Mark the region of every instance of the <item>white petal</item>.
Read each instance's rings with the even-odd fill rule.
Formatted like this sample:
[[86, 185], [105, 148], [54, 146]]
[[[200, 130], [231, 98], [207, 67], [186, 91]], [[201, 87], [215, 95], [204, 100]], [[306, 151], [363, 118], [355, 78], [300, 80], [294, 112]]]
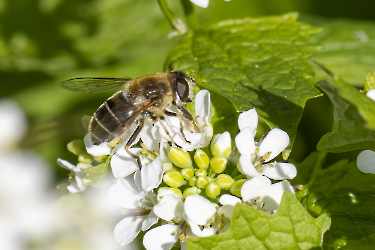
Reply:
[[208, 228], [203, 228], [202, 232], [201, 233], [200, 237], [208, 237], [214, 235], [215, 235], [215, 229], [212, 227]]
[[154, 206], [154, 211], [157, 216], [166, 221], [170, 221], [175, 218], [178, 217], [178, 218], [182, 218], [182, 214], [184, 211], [184, 204], [181, 199], [178, 198], [174, 195], [167, 195], [162, 198], [158, 204]]
[[266, 176], [271, 179], [276, 180], [292, 179], [297, 175], [297, 171], [295, 166], [293, 164], [289, 163], [279, 163], [275, 162], [270, 165], [269, 164], [265, 164], [261, 165], [258, 169], [259, 173], [260, 173]]
[[223, 214], [230, 219], [232, 219], [233, 214], [234, 210], [235, 207], [231, 205], [225, 205], [221, 207], [220, 207], [218, 211], [218, 214]]
[[219, 200], [220, 204], [224, 206], [225, 205], [229, 205], [234, 206], [238, 203], [241, 203], [241, 199], [235, 196], [227, 194], [224, 194], [223, 196], [222, 194]]
[[177, 133], [173, 138], [174, 142], [181, 147], [182, 150], [187, 151], [191, 151], [197, 148], [199, 148], [199, 145], [203, 142], [204, 138], [204, 134], [202, 133], [193, 133], [187, 130], [184, 130], [184, 133], [187, 140], [191, 142], [192, 143], [189, 143], [185, 140], [181, 134], [182, 133]]
[[[131, 174], [137, 170], [139, 169], [137, 161], [127, 153], [123, 147], [117, 151], [113, 156], [110, 163], [114, 177], [116, 178], [120, 178], [125, 177]], [[132, 149], [128, 149], [133, 153], [137, 154], [142, 149], [138, 148], [130, 148]], [[144, 163], [141, 158], [142, 165]]]
[[80, 191], [84, 191], [86, 187], [84, 186], [83, 182], [82, 177], [84, 173], [84, 171], [76, 167], [76, 168], [73, 169], [73, 170], [75, 174], [75, 178], [77, 186]]
[[129, 216], [131, 217], [126, 217], [122, 220], [115, 226], [114, 233], [116, 241], [120, 243], [121, 247], [126, 245], [133, 241], [136, 236], [137, 236], [141, 229], [141, 224], [143, 220], [144, 216], [141, 218], [142, 217], [137, 217]]
[[209, 0], [190, 0], [192, 3], [198, 6], [203, 8], [207, 8], [208, 4], [209, 4]]
[[203, 126], [209, 123], [210, 103], [210, 92], [207, 90], [201, 90], [196, 94], [195, 99], [195, 112], [197, 120], [197, 124], [200, 130], [203, 131]]
[[245, 127], [239, 132], [235, 138], [235, 142], [239, 152], [240, 152], [241, 155], [245, 155], [252, 156], [254, 153], [256, 147], [255, 146], [254, 137], [252, 129], [248, 127]]
[[239, 115], [238, 122], [238, 126], [240, 130], [242, 130], [246, 127], [249, 127], [253, 132], [253, 138], [256, 134], [258, 122], [258, 116], [256, 111], [255, 108], [254, 108], [247, 111], [243, 112]]
[[369, 90], [366, 94], [366, 96], [374, 101], [375, 101], [375, 89], [371, 89], [373, 90]]
[[254, 177], [259, 176], [261, 175], [253, 165], [251, 161], [251, 157], [248, 155], [241, 155], [239, 159], [239, 165], [238, 165], [240, 172], [250, 177]]
[[152, 209], [151, 211], [148, 215], [144, 220], [142, 223], [142, 225], [141, 229], [144, 231], [148, 230], [151, 226], [157, 223], [159, 218], [154, 212]]
[[364, 150], [358, 155], [357, 160], [357, 165], [360, 171], [367, 173], [375, 174], [375, 152], [370, 150]]
[[150, 230], [144, 235], [143, 239], [143, 243], [146, 249], [149, 250], [167, 250], [171, 249], [178, 239], [179, 238], [178, 229], [179, 231], [179, 226], [175, 225], [170, 225], [166, 224], [168, 225], [162, 225]]
[[109, 155], [111, 151], [111, 149], [108, 145], [108, 142], [104, 142], [98, 145], [93, 145], [90, 140], [89, 134], [87, 134], [84, 138], [84, 143], [87, 151], [90, 155], [95, 156], [100, 156]]
[[75, 167], [75, 165], [74, 165], [69, 162], [65, 160], [63, 160], [59, 158], [57, 160], [58, 165], [63, 168], [69, 170], [73, 170]]
[[271, 181], [266, 177], [262, 176], [252, 178], [244, 183], [241, 189], [241, 194], [242, 198], [245, 202], [259, 197], [262, 198], [267, 192], [271, 185]]
[[157, 157], [157, 158], [153, 160], [150, 164], [143, 166], [141, 171], [142, 185], [143, 190], [147, 192], [152, 190], [159, 186], [162, 181], [162, 177], [164, 172], [160, 156]]
[[191, 231], [194, 235], [199, 237], [200, 236], [201, 236], [202, 231], [199, 226], [199, 225], [189, 220], [187, 220], [187, 222], [189, 225]]
[[293, 188], [288, 181], [284, 180], [284, 181], [273, 184], [271, 186], [267, 192], [267, 193], [259, 202], [259, 204], [264, 203], [263, 210], [270, 211], [278, 210], [277, 209], [280, 203], [284, 192], [289, 192], [294, 194], [295, 193]]
[[273, 129], [269, 132], [261, 143], [259, 147], [259, 151], [257, 157], [259, 158], [261, 157], [268, 152], [272, 152], [271, 155], [264, 161], [266, 162], [270, 161], [283, 151], [288, 145], [289, 143], [289, 138], [288, 134], [284, 131], [277, 128]]
[[177, 198], [183, 198], [181, 197], [180, 197], [173, 191], [168, 187], [163, 187], [158, 189], [157, 198], [158, 203], [162, 198], [168, 195], [173, 195]]
[[[231, 149], [231, 140], [230, 133], [226, 131], [227, 132], [225, 132], [221, 134], [216, 134], [211, 144], [211, 150], [214, 156], [224, 156], [222, 157], [227, 158], [230, 156], [225, 154], [229, 153], [230, 155], [230, 152], [228, 149], [230, 150]], [[215, 149], [216, 148], [216, 146], [219, 151], [217, 153]]]
[[78, 186], [77, 182], [72, 182], [67, 188], [70, 193], [76, 193], [84, 191], [86, 187], [82, 184], [83, 185]]
[[210, 143], [212, 139], [213, 135], [213, 127], [211, 123], [209, 123], [204, 126], [203, 127], [203, 131], [204, 137], [202, 142], [200, 143], [198, 148], [202, 148], [208, 146]]
[[184, 204], [184, 210], [187, 217], [193, 222], [199, 225], [203, 225], [207, 224], [209, 218], [210, 219], [216, 212], [216, 208], [215, 204], [211, 203], [210, 201], [199, 195], [191, 195], [186, 197]]
[[153, 124], [149, 122], [146, 122], [140, 133], [140, 137], [143, 143], [147, 146], [146, 148], [151, 151], [158, 150], [159, 148], [159, 144], [160, 140], [156, 140], [152, 132], [153, 126]]
[[128, 209], [135, 209], [139, 208], [135, 204], [140, 204], [140, 200], [145, 197], [132, 188], [129, 188], [129, 186], [122, 184], [128, 180], [128, 181], [132, 181], [133, 176], [129, 176], [125, 178], [127, 179], [118, 179], [116, 184], [112, 185], [109, 189], [109, 194], [110, 198], [113, 202], [121, 207]]

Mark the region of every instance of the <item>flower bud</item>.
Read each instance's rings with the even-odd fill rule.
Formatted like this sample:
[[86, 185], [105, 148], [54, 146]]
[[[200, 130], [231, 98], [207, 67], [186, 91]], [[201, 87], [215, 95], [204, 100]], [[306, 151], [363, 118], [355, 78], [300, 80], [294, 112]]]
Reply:
[[181, 149], [175, 147], [171, 147], [169, 152], [168, 155], [169, 158], [175, 166], [182, 168], [185, 168], [192, 167], [192, 161], [190, 156], [188, 152], [186, 152]]
[[181, 190], [177, 188], [170, 188], [169, 191], [170, 191], [175, 194], [175, 195], [181, 199], [183, 198], [183, 196]]
[[227, 160], [223, 157], [219, 156], [216, 156], [212, 158], [210, 162], [210, 166], [213, 172], [218, 174], [223, 172], [225, 169], [227, 164]]
[[186, 189], [185, 189], [183, 193], [183, 197], [185, 198], [190, 195], [200, 194], [201, 192], [201, 190], [199, 188], [195, 187], [190, 187]]
[[230, 176], [226, 174], [219, 174], [215, 179], [215, 183], [217, 183], [221, 189], [229, 189], [234, 182], [234, 179]]
[[204, 176], [202, 177], [207, 176], [207, 171], [205, 169], [201, 168], [195, 170], [195, 176], [197, 176], [195, 177]]
[[94, 160], [92, 156], [90, 155], [85, 151], [84, 151], [80, 153], [78, 157], [78, 161], [81, 163], [92, 163]]
[[220, 195], [221, 189], [217, 183], [213, 182], [212, 182], [208, 184], [205, 190], [206, 194], [209, 198], [214, 198]]
[[234, 182], [229, 189], [230, 193], [236, 196], [241, 198], [242, 197], [241, 195], [241, 191], [242, 185], [248, 180], [246, 179], [241, 179], [239, 180]]
[[193, 177], [189, 179], [189, 186], [193, 186], [192, 187], [196, 185], [197, 178], [195, 177]]
[[206, 186], [209, 182], [209, 181], [208, 177], [204, 176], [203, 178], [203, 176], [199, 176], [197, 179], [196, 184], [197, 187], [202, 189], [206, 187]]
[[83, 152], [86, 151], [85, 146], [83, 140], [77, 139], [72, 141], [67, 144], [67, 149], [72, 153], [78, 156]]
[[184, 169], [180, 169], [182, 170], [180, 171], [182, 175], [185, 180], [190, 180], [190, 177], [191, 179], [194, 175], [194, 171], [193, 168], [182, 168]]
[[185, 183], [184, 179], [180, 172], [175, 170], [168, 170], [163, 176], [163, 180], [168, 186], [172, 187], [177, 188], [181, 186]]
[[213, 156], [220, 156], [225, 158], [227, 160], [231, 153], [231, 140], [229, 132], [223, 132], [225, 133], [215, 135], [211, 144], [211, 151]]
[[199, 149], [197, 149], [194, 156], [194, 160], [195, 162], [199, 168], [207, 169], [209, 165], [209, 162], [210, 160], [208, 156], [203, 150]]
[[97, 162], [102, 163], [104, 163], [106, 161], [108, 156], [106, 155], [102, 155], [104, 156], [97, 156], [92, 158]]

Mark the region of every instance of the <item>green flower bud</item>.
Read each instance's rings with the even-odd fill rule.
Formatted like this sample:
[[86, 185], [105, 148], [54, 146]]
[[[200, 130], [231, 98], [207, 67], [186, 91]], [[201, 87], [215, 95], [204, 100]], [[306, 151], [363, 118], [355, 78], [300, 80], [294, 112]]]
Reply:
[[85, 152], [86, 151], [85, 146], [83, 140], [77, 139], [72, 141], [67, 144], [67, 149], [72, 153], [78, 156], [83, 152]]
[[234, 179], [230, 176], [226, 174], [220, 174], [214, 179], [217, 184], [218, 184], [221, 189], [229, 189], [234, 182]]
[[181, 186], [185, 183], [184, 179], [179, 171], [173, 170], [169, 170], [163, 175], [163, 179], [164, 183], [165, 183], [169, 186], [175, 188], [177, 188]]
[[212, 182], [208, 184], [205, 190], [206, 194], [209, 198], [214, 198], [221, 194], [221, 189], [217, 183], [213, 182]]
[[215, 135], [212, 141], [211, 146], [211, 151], [213, 156], [220, 156], [225, 158], [227, 160], [231, 153], [231, 140], [229, 132], [223, 132], [225, 133]]
[[183, 193], [183, 197], [185, 198], [190, 195], [200, 194], [201, 192], [201, 190], [199, 188], [195, 187], [188, 187], [190, 188], [186, 188]]
[[197, 178], [195, 177], [193, 177], [189, 179], [189, 186], [195, 186], [196, 184], [196, 182]]
[[106, 161], [108, 156], [106, 155], [102, 156], [97, 156], [92, 158], [97, 162], [102, 163], [104, 163]]
[[199, 168], [207, 169], [209, 165], [209, 162], [210, 160], [208, 156], [203, 150], [199, 149], [197, 149], [194, 156], [194, 160], [195, 162]]
[[183, 195], [180, 189], [176, 188], [170, 188], [169, 190], [173, 192], [175, 194], [181, 199], [183, 198]]
[[188, 152], [186, 152], [181, 149], [175, 147], [171, 147], [169, 152], [168, 155], [169, 158], [175, 166], [182, 168], [185, 168], [192, 167], [192, 161], [190, 156]]
[[209, 181], [208, 177], [204, 176], [200, 176], [197, 178], [196, 185], [197, 187], [203, 189], [204, 189], [209, 182]]
[[234, 182], [229, 189], [230, 193], [240, 198], [242, 197], [241, 195], [241, 191], [242, 185], [248, 180], [246, 179], [241, 179], [239, 180]]
[[207, 176], [207, 171], [205, 169], [201, 168], [195, 170], [195, 176], [197, 176], [195, 177], [204, 176], [202, 177]]
[[194, 175], [194, 171], [193, 168], [182, 168], [184, 169], [180, 169], [182, 170], [180, 171], [182, 175], [185, 180], [190, 180], [190, 177], [191, 179]]
[[166, 172], [173, 169], [173, 164], [169, 162], [165, 163], [163, 163], [163, 167], [165, 173]]
[[219, 156], [216, 156], [212, 158], [210, 162], [210, 166], [213, 172], [218, 174], [223, 172], [225, 169], [227, 164], [227, 160], [223, 157]]
[[85, 151], [83, 153], [82, 151], [78, 158], [78, 161], [82, 163], [92, 163], [94, 160], [94, 158], [89, 154]]

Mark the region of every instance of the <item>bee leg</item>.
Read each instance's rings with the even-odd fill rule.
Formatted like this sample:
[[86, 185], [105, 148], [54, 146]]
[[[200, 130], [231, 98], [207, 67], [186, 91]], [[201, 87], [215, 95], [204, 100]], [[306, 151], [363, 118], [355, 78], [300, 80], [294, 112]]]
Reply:
[[167, 128], [164, 123], [160, 120], [160, 117], [156, 116], [151, 116], [152, 119], [160, 122], [160, 123], [171, 140], [173, 144], [174, 143], [176, 147], [181, 148], [183, 147], [180, 146], [175, 142], [167, 129]]
[[200, 133], [201, 132], [197, 125], [196, 124], [193, 118], [193, 117], [185, 107], [181, 105], [177, 105], [177, 108], [181, 111], [183, 115], [193, 126], [194, 130], [198, 133]]
[[188, 142], [190, 145], [191, 143], [191, 142], [187, 140], [185, 135], [183, 131], [183, 126], [181, 116], [177, 113], [172, 112], [165, 110], [164, 113], [169, 116], [174, 116], [179, 118], [180, 124], [180, 132], [183, 137], [187, 143]]
[[133, 158], [136, 159], [138, 164], [140, 170], [142, 168], [141, 161], [139, 156], [131, 152], [129, 149], [132, 145], [141, 131], [145, 123], [144, 118], [141, 118], [137, 128], [136, 129], [127, 142], [125, 146], [125, 149], [128, 154]]

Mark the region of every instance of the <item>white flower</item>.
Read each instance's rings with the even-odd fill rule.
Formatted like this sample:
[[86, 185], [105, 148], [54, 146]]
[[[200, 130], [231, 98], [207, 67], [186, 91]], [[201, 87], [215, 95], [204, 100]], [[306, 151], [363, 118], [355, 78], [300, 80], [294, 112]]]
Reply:
[[270, 179], [264, 176], [259, 176], [252, 178], [244, 183], [241, 189], [241, 193], [242, 199], [246, 202], [254, 201], [257, 205], [259, 209], [267, 211], [276, 211], [281, 201], [282, 196], [284, 192], [288, 192], [295, 193], [293, 188], [288, 181], [284, 180], [284, 181], [272, 184], [271, 183]]
[[186, 197], [184, 204], [184, 210], [186, 217], [186, 221], [189, 225], [193, 233], [197, 236], [207, 236], [214, 235], [215, 231], [212, 227], [201, 230], [199, 226], [203, 226], [207, 224], [211, 218], [212, 219], [216, 212], [217, 204], [211, 203], [210, 201], [199, 195], [190, 195]]
[[254, 137], [256, 130], [257, 119], [258, 119], [255, 109], [252, 109], [240, 115], [239, 120], [239, 125], [241, 129], [235, 139], [236, 145], [241, 155], [239, 161], [238, 167], [241, 172], [249, 177], [255, 177], [263, 175], [275, 180], [291, 179], [295, 177], [297, 173], [295, 166], [289, 163], [276, 163], [278, 162], [268, 163], [285, 149], [289, 143], [289, 137], [287, 133], [277, 128], [271, 130], [261, 142], [255, 142]]
[[[124, 212], [126, 217], [117, 224], [114, 230], [115, 238], [122, 246], [129, 244], [138, 235], [141, 230], [147, 230], [158, 221], [158, 216], [155, 215], [153, 206], [156, 204], [156, 198], [151, 190], [157, 186], [151, 188], [146, 182], [146, 186], [141, 179], [146, 180], [139, 169], [134, 175], [130, 175], [124, 178], [118, 179], [116, 184], [110, 187], [109, 192], [110, 197], [116, 204], [125, 209]], [[143, 189], [145, 185], [148, 190]]]
[[364, 150], [358, 155], [357, 160], [357, 166], [361, 172], [368, 173], [375, 174], [375, 152], [370, 150]]
[[85, 190], [86, 188], [86, 186], [84, 184], [84, 179], [82, 179], [82, 177], [84, 173], [83, 169], [81, 169], [78, 165], [76, 166], [72, 164], [67, 161], [58, 158], [57, 162], [59, 166], [71, 171], [71, 176], [69, 177], [70, 185], [66, 188], [72, 193], [77, 193]]
[[373, 89], [369, 90], [366, 94], [366, 96], [374, 101], [375, 101], [375, 89]]
[[[192, 3], [198, 6], [203, 8], [207, 8], [209, 3], [209, 0], [190, 0]], [[224, 0], [227, 1], [231, 1], [229, 0]]]

